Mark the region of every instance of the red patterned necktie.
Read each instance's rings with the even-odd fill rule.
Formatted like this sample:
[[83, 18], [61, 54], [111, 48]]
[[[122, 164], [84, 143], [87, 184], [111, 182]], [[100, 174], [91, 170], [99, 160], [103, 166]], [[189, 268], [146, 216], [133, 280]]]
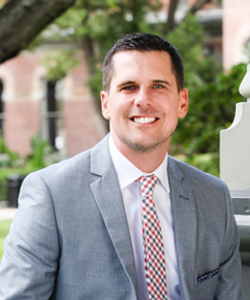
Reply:
[[164, 249], [162, 236], [161, 229], [158, 217], [156, 212], [155, 205], [153, 201], [153, 194], [156, 182], [158, 178], [154, 174], [149, 176], [141, 176], [137, 181], [141, 183], [142, 201], [142, 229], [144, 249], [144, 254], [145, 272], [148, 291], [149, 296], [149, 300], [167, 300], [167, 285], [165, 265]]

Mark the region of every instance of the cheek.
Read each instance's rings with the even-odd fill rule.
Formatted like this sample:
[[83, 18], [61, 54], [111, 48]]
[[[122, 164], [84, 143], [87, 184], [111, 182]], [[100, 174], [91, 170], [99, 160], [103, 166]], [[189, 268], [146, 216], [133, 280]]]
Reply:
[[127, 99], [119, 98], [121, 99], [117, 99], [115, 103], [113, 101], [112, 105], [111, 109], [113, 117], [122, 118], [120, 117], [128, 115], [130, 110], [130, 106], [128, 101], [125, 100]]
[[179, 109], [178, 105], [174, 104], [170, 105], [168, 105], [163, 108], [162, 107], [162, 112], [165, 114], [166, 122], [168, 122], [169, 126], [172, 126], [170, 125], [171, 123], [174, 127], [178, 123], [179, 113]]

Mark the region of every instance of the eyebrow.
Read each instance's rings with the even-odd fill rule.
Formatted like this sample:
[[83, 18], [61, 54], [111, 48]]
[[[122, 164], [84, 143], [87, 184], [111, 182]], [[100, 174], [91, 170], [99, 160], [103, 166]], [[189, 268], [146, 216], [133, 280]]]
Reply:
[[169, 85], [170, 87], [171, 83], [169, 81], [163, 80], [153, 80], [153, 83], [164, 84]]
[[[135, 81], [126, 81], [124, 82], [123, 82], [117, 86], [117, 88], [121, 88], [127, 85], [133, 85], [138, 83]], [[155, 79], [157, 80], [154, 80], [151, 82], [161, 84], [165, 84], [169, 86], [172, 84], [169, 81], [165, 80]]]
[[127, 85], [136, 84], [136, 82], [134, 81], [127, 81], [123, 82], [121, 84], [117, 85], [117, 88], [121, 88]]

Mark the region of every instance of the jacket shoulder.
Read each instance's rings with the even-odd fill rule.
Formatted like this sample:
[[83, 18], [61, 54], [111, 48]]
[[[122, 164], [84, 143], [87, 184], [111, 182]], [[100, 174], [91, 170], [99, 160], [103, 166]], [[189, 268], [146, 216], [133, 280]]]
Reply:
[[49, 173], [50, 174], [54, 176], [58, 176], [62, 175], [66, 176], [70, 176], [73, 171], [74, 174], [87, 169], [89, 170], [91, 151], [92, 150], [87, 150], [73, 157], [69, 158], [57, 163], [51, 165], [43, 169], [33, 172], [42, 177], [47, 177]]
[[107, 143], [108, 138], [106, 137], [93, 147], [73, 157], [52, 165], [28, 175], [30, 177], [36, 176], [40, 177], [45, 181], [51, 184], [61, 181], [69, 180], [74, 181], [77, 179], [84, 180], [87, 185], [90, 179], [90, 181], [106, 171], [106, 170], [111, 164], [109, 157], [109, 153]]
[[183, 176], [184, 179], [189, 181], [195, 184], [204, 185], [214, 185], [218, 186], [223, 187], [226, 189], [228, 189], [225, 183], [219, 178], [213, 175], [203, 171], [191, 165], [177, 159], [173, 157], [169, 157], [169, 162], [172, 167], [171, 169], [180, 176]]

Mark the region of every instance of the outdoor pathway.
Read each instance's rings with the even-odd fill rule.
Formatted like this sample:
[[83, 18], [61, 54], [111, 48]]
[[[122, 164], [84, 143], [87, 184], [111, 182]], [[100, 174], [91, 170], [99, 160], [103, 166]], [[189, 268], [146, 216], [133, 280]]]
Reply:
[[16, 213], [17, 209], [18, 208], [12, 208], [4, 206], [0, 207], [0, 221], [3, 220], [12, 220], [14, 217]]

